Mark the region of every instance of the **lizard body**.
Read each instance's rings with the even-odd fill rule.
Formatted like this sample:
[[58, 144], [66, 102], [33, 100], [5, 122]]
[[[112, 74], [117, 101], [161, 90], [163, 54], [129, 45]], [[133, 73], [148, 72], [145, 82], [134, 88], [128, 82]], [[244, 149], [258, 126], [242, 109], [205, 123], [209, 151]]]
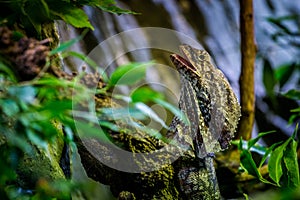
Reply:
[[193, 48], [187, 45], [183, 45], [179, 47], [187, 58], [186, 59], [176, 54], [171, 54], [171, 60], [176, 67], [181, 79], [181, 94], [179, 104], [180, 109], [187, 114], [190, 121], [190, 125], [186, 125], [175, 119], [171, 126], [176, 133], [176, 139], [190, 147], [198, 161], [194, 166], [186, 166], [179, 170], [178, 174], [181, 190], [185, 193], [187, 198], [192, 199], [221, 199], [220, 195], [215, 170], [213, 164], [213, 157], [214, 153], [227, 148], [231, 139], [233, 138], [235, 130], [237, 126], [240, 115], [240, 108], [237, 99], [232, 90], [227, 80], [221, 71], [214, 67], [210, 60], [210, 56], [206, 51]]

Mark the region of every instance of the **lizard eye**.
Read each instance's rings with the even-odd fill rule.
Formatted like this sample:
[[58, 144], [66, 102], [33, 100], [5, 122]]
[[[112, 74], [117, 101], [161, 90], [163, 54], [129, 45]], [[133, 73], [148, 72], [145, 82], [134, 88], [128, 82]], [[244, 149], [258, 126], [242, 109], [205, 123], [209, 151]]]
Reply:
[[202, 60], [206, 59], [205, 58], [205, 55], [201, 55], [203, 54], [199, 55], [199, 59]]
[[204, 50], [200, 50], [199, 53], [198, 58], [203, 61], [208, 61], [209, 62], [210, 61], [210, 57], [208, 53]]

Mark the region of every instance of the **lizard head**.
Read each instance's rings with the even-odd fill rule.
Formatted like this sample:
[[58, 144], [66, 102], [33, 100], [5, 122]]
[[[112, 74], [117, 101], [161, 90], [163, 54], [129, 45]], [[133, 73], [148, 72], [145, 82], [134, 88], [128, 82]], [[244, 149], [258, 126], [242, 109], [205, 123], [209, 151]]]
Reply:
[[177, 70], [180, 74], [185, 76], [188, 80], [198, 78], [202, 78], [202, 72], [205, 71], [210, 71], [210, 67], [206, 67], [210, 65], [206, 65], [206, 64], [210, 64], [210, 57], [208, 53], [204, 50], [202, 50], [196, 49], [188, 45], [182, 45], [181, 44], [180, 49], [184, 55], [184, 57], [181, 56], [176, 54], [171, 54], [170, 56], [171, 60], [177, 69]]

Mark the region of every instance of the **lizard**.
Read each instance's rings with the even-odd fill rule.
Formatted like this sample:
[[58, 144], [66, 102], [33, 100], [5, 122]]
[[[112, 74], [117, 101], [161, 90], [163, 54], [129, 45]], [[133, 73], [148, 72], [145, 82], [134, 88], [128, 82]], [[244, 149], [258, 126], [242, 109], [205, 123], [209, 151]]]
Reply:
[[230, 142], [234, 135], [241, 113], [238, 101], [228, 82], [223, 73], [212, 64], [209, 54], [204, 50], [196, 49], [188, 45], [181, 45], [180, 48], [186, 58], [176, 54], [170, 55], [171, 60], [179, 73], [181, 82], [181, 93], [179, 103], [180, 109], [186, 114], [190, 121], [190, 125], [183, 124], [176, 116], [170, 126], [170, 134], [175, 134], [175, 138], [179, 143], [189, 147], [190, 151], [194, 152], [195, 162], [190, 166], [179, 164], [178, 175], [179, 183], [181, 190], [185, 195], [185, 198], [192, 199], [219, 199], [221, 198], [213, 162], [214, 153], [225, 149], [229, 146]]
[[[119, 199], [175, 199], [221, 199], [213, 164], [213, 153], [227, 148], [236, 128], [240, 113], [239, 105], [235, 96], [228, 82], [222, 73], [211, 64], [209, 56], [205, 51], [195, 49], [186, 45], [180, 47], [188, 59], [175, 54], [171, 55], [171, 59], [175, 65], [181, 78], [181, 92], [179, 104], [180, 109], [186, 113], [191, 123], [188, 125], [182, 122], [175, 116], [170, 126], [168, 135], [173, 135], [174, 144], [179, 144], [182, 148], [178, 148], [151, 137], [145, 133], [138, 130], [131, 129], [131, 133], [115, 132], [109, 134], [116, 144], [122, 144], [122, 148], [136, 155], [139, 153], [144, 153], [148, 154], [167, 145], [168, 147], [166, 152], [156, 159], [149, 160], [146, 156], [138, 158], [134, 156], [131, 162], [142, 168], [149, 166], [159, 165], [161, 159], [166, 160], [170, 159], [174, 154], [181, 155], [179, 159], [156, 171], [137, 173], [127, 173], [109, 168], [92, 156], [91, 152], [86, 149], [80, 140], [76, 141], [83, 164], [89, 176], [93, 179], [111, 186], [111, 190], [115, 196], [119, 196]], [[117, 159], [111, 155], [108, 147], [93, 140], [88, 140], [90, 146], [91, 146], [107, 159]], [[111, 103], [112, 99], [104, 96], [96, 96], [96, 107], [115, 107], [114, 103]], [[122, 160], [114, 160], [118, 163]], [[121, 127], [126, 126], [124, 123]], [[184, 152], [180, 153], [183, 148]]]

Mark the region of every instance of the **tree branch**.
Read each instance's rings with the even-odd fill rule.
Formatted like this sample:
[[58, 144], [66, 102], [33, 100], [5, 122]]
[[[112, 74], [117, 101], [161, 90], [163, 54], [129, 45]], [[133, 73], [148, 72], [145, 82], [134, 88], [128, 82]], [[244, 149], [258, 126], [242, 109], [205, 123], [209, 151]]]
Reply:
[[237, 138], [243, 137], [243, 139], [247, 140], [251, 138], [251, 136], [254, 120], [255, 103], [254, 86], [254, 69], [256, 53], [256, 48], [254, 40], [254, 32], [253, 9], [253, 4], [252, 0], [240, 0], [240, 21], [241, 43], [241, 72], [239, 81], [240, 87], [241, 108], [242, 112], [242, 116], [239, 125], [238, 133]]

